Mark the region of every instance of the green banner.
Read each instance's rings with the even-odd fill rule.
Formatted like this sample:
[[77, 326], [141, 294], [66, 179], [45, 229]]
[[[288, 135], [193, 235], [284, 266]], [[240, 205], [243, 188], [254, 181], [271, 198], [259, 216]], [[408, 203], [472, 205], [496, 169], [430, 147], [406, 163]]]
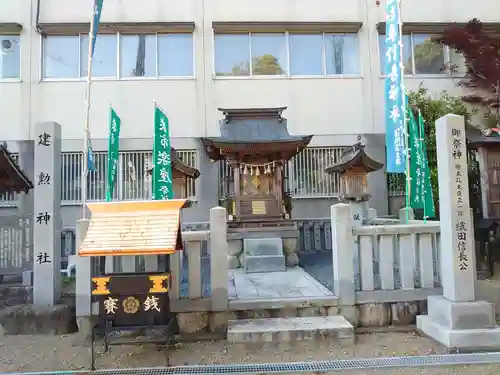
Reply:
[[422, 157], [422, 148], [418, 126], [411, 107], [408, 107], [407, 111], [409, 138], [410, 164], [410, 206], [414, 209], [423, 209], [425, 200], [423, 181], [423, 173], [424, 167]]
[[121, 121], [119, 117], [112, 107], [110, 107], [109, 139], [108, 140], [108, 174], [107, 178], [106, 201], [112, 201], [113, 194], [116, 181], [117, 173], [117, 169], [119, 154], [119, 137], [120, 133]]
[[174, 196], [172, 180], [171, 155], [171, 148], [169, 130], [169, 123], [168, 118], [165, 114], [159, 107], [155, 105], [154, 128], [153, 162], [152, 185], [152, 200], [158, 200], [173, 199]]
[[422, 171], [422, 188], [424, 196], [424, 220], [426, 219], [435, 217], [435, 208], [434, 204], [432, 186], [430, 172], [428, 163], [426, 146], [424, 138], [425, 132], [425, 127], [424, 129], [425, 122], [420, 110], [419, 109], [418, 119], [418, 123], [421, 143], [422, 161], [423, 166]]

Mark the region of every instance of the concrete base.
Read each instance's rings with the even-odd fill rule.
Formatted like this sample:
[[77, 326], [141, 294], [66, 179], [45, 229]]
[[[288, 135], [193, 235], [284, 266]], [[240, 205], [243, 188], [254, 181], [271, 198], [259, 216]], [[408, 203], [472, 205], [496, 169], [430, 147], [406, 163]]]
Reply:
[[286, 261], [283, 252], [283, 244], [281, 238], [262, 238], [260, 239], [244, 239], [243, 242], [244, 268], [247, 273], [281, 272], [286, 271]]
[[350, 345], [354, 344], [355, 335], [353, 326], [342, 316], [328, 316], [324, 317], [279, 318], [236, 320], [229, 321], [227, 340], [230, 342], [247, 342], [251, 343], [262, 342], [280, 342], [319, 339], [332, 339]]
[[417, 317], [417, 328], [425, 334], [449, 348], [464, 349], [478, 349], [482, 348], [493, 349], [493, 348], [500, 349], [500, 327], [495, 327], [495, 319], [494, 308], [491, 303], [483, 301], [459, 302], [453, 302], [448, 300], [442, 296], [430, 296], [428, 299], [428, 316], [422, 315]]
[[286, 261], [284, 255], [278, 255], [276, 256], [246, 256], [244, 264], [245, 271], [248, 273], [256, 273], [279, 272], [286, 272]]
[[34, 305], [23, 305], [17, 306], [6, 307], [0, 310], [0, 324], [3, 328], [5, 334], [65, 334], [75, 332], [76, 330], [75, 312], [74, 307], [66, 305], [57, 305], [50, 307], [41, 307]]

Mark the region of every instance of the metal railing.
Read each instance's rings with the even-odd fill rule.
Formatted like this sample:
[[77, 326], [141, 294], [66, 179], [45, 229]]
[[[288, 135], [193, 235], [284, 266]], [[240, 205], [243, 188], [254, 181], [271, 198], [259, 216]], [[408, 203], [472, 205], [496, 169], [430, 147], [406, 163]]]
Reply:
[[[324, 170], [336, 163], [339, 159], [345, 147], [311, 147], [304, 150], [286, 163], [284, 171], [285, 183], [285, 189], [291, 193], [292, 197], [296, 199], [319, 198], [326, 198], [335, 197], [339, 194], [340, 188], [340, 180], [337, 174], [328, 174]], [[219, 165], [219, 196], [221, 199], [226, 195], [232, 195], [234, 177], [233, 170], [225, 161], [221, 161]]]
[[[119, 153], [118, 169], [116, 186], [114, 192], [114, 200], [145, 200], [151, 198], [151, 178], [147, 174], [151, 161], [151, 151], [129, 151]], [[66, 205], [78, 205], [81, 201], [81, 180], [82, 152], [64, 152], [61, 156], [61, 204]], [[100, 201], [105, 200], [107, 175], [107, 152], [94, 152], [95, 171], [90, 172], [87, 182], [87, 201]], [[198, 163], [196, 150], [177, 150], [178, 156], [187, 164], [196, 168]], [[15, 207], [17, 203], [17, 194], [5, 194], [0, 196], [0, 207]], [[187, 179], [187, 193], [185, 197], [196, 201], [195, 180]], [[14, 154], [13, 156], [17, 159], [18, 155]]]

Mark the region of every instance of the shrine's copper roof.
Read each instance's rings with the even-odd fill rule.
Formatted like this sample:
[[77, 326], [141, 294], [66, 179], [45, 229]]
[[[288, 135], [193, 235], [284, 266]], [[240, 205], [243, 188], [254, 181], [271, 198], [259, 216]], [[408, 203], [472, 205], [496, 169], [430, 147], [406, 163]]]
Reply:
[[364, 167], [367, 172], [371, 172], [376, 171], [383, 168], [383, 164], [379, 163], [368, 156], [365, 151], [365, 146], [359, 143], [358, 143], [348, 148], [342, 154], [340, 159], [337, 163], [330, 167], [325, 170], [328, 173], [339, 173], [344, 172], [354, 167]]
[[23, 192], [28, 193], [29, 190], [33, 188], [33, 184], [20, 168], [10, 153], [4, 145], [0, 144], [0, 194], [9, 193], [18, 193]]
[[221, 137], [200, 138], [209, 157], [213, 160], [220, 160], [226, 156], [220, 154], [222, 149], [225, 153], [260, 154], [277, 153], [281, 154], [282, 159], [288, 159], [304, 149], [310, 142], [314, 135], [291, 135], [288, 131], [287, 124], [287, 120], [281, 116], [283, 111], [288, 107], [280, 107], [276, 108], [227, 109], [219, 108], [225, 117], [219, 122]]
[[[173, 170], [177, 171], [186, 176], [191, 178], [196, 179], [200, 176], [200, 174], [199, 170], [195, 168], [190, 166], [181, 160], [176, 151], [174, 148], [171, 148], [171, 163]], [[148, 174], [151, 174], [152, 172], [153, 167], [148, 170]]]

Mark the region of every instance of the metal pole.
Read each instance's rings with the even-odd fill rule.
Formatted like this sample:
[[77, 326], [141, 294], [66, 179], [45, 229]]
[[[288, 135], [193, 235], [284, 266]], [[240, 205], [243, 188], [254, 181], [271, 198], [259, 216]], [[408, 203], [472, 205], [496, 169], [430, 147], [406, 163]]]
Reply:
[[86, 218], [87, 179], [88, 175], [88, 157], [89, 135], [91, 96], [92, 61], [92, 41], [94, 33], [94, 14], [96, 6], [96, 0], [92, 0], [92, 14], [89, 35], [88, 58], [87, 67], [88, 69], [86, 81], [85, 108], [84, 137], [82, 171], [81, 182], [82, 204], [82, 218]]
[[[406, 108], [406, 95], [404, 83], [404, 78], [405, 70], [404, 72], [403, 33], [402, 8], [402, 0], [397, 0], [398, 11], [399, 15], [399, 35], [401, 43], [400, 48], [401, 76], [400, 83], [401, 81], [401, 92], [403, 96], [402, 109], [402, 114], [403, 124], [405, 131], [405, 141], [406, 163], [406, 208], [410, 208], [411, 204], [410, 196], [411, 192], [410, 160], [409, 149], [409, 127], [407, 123]], [[409, 210], [406, 210], [406, 222], [409, 223]]]

